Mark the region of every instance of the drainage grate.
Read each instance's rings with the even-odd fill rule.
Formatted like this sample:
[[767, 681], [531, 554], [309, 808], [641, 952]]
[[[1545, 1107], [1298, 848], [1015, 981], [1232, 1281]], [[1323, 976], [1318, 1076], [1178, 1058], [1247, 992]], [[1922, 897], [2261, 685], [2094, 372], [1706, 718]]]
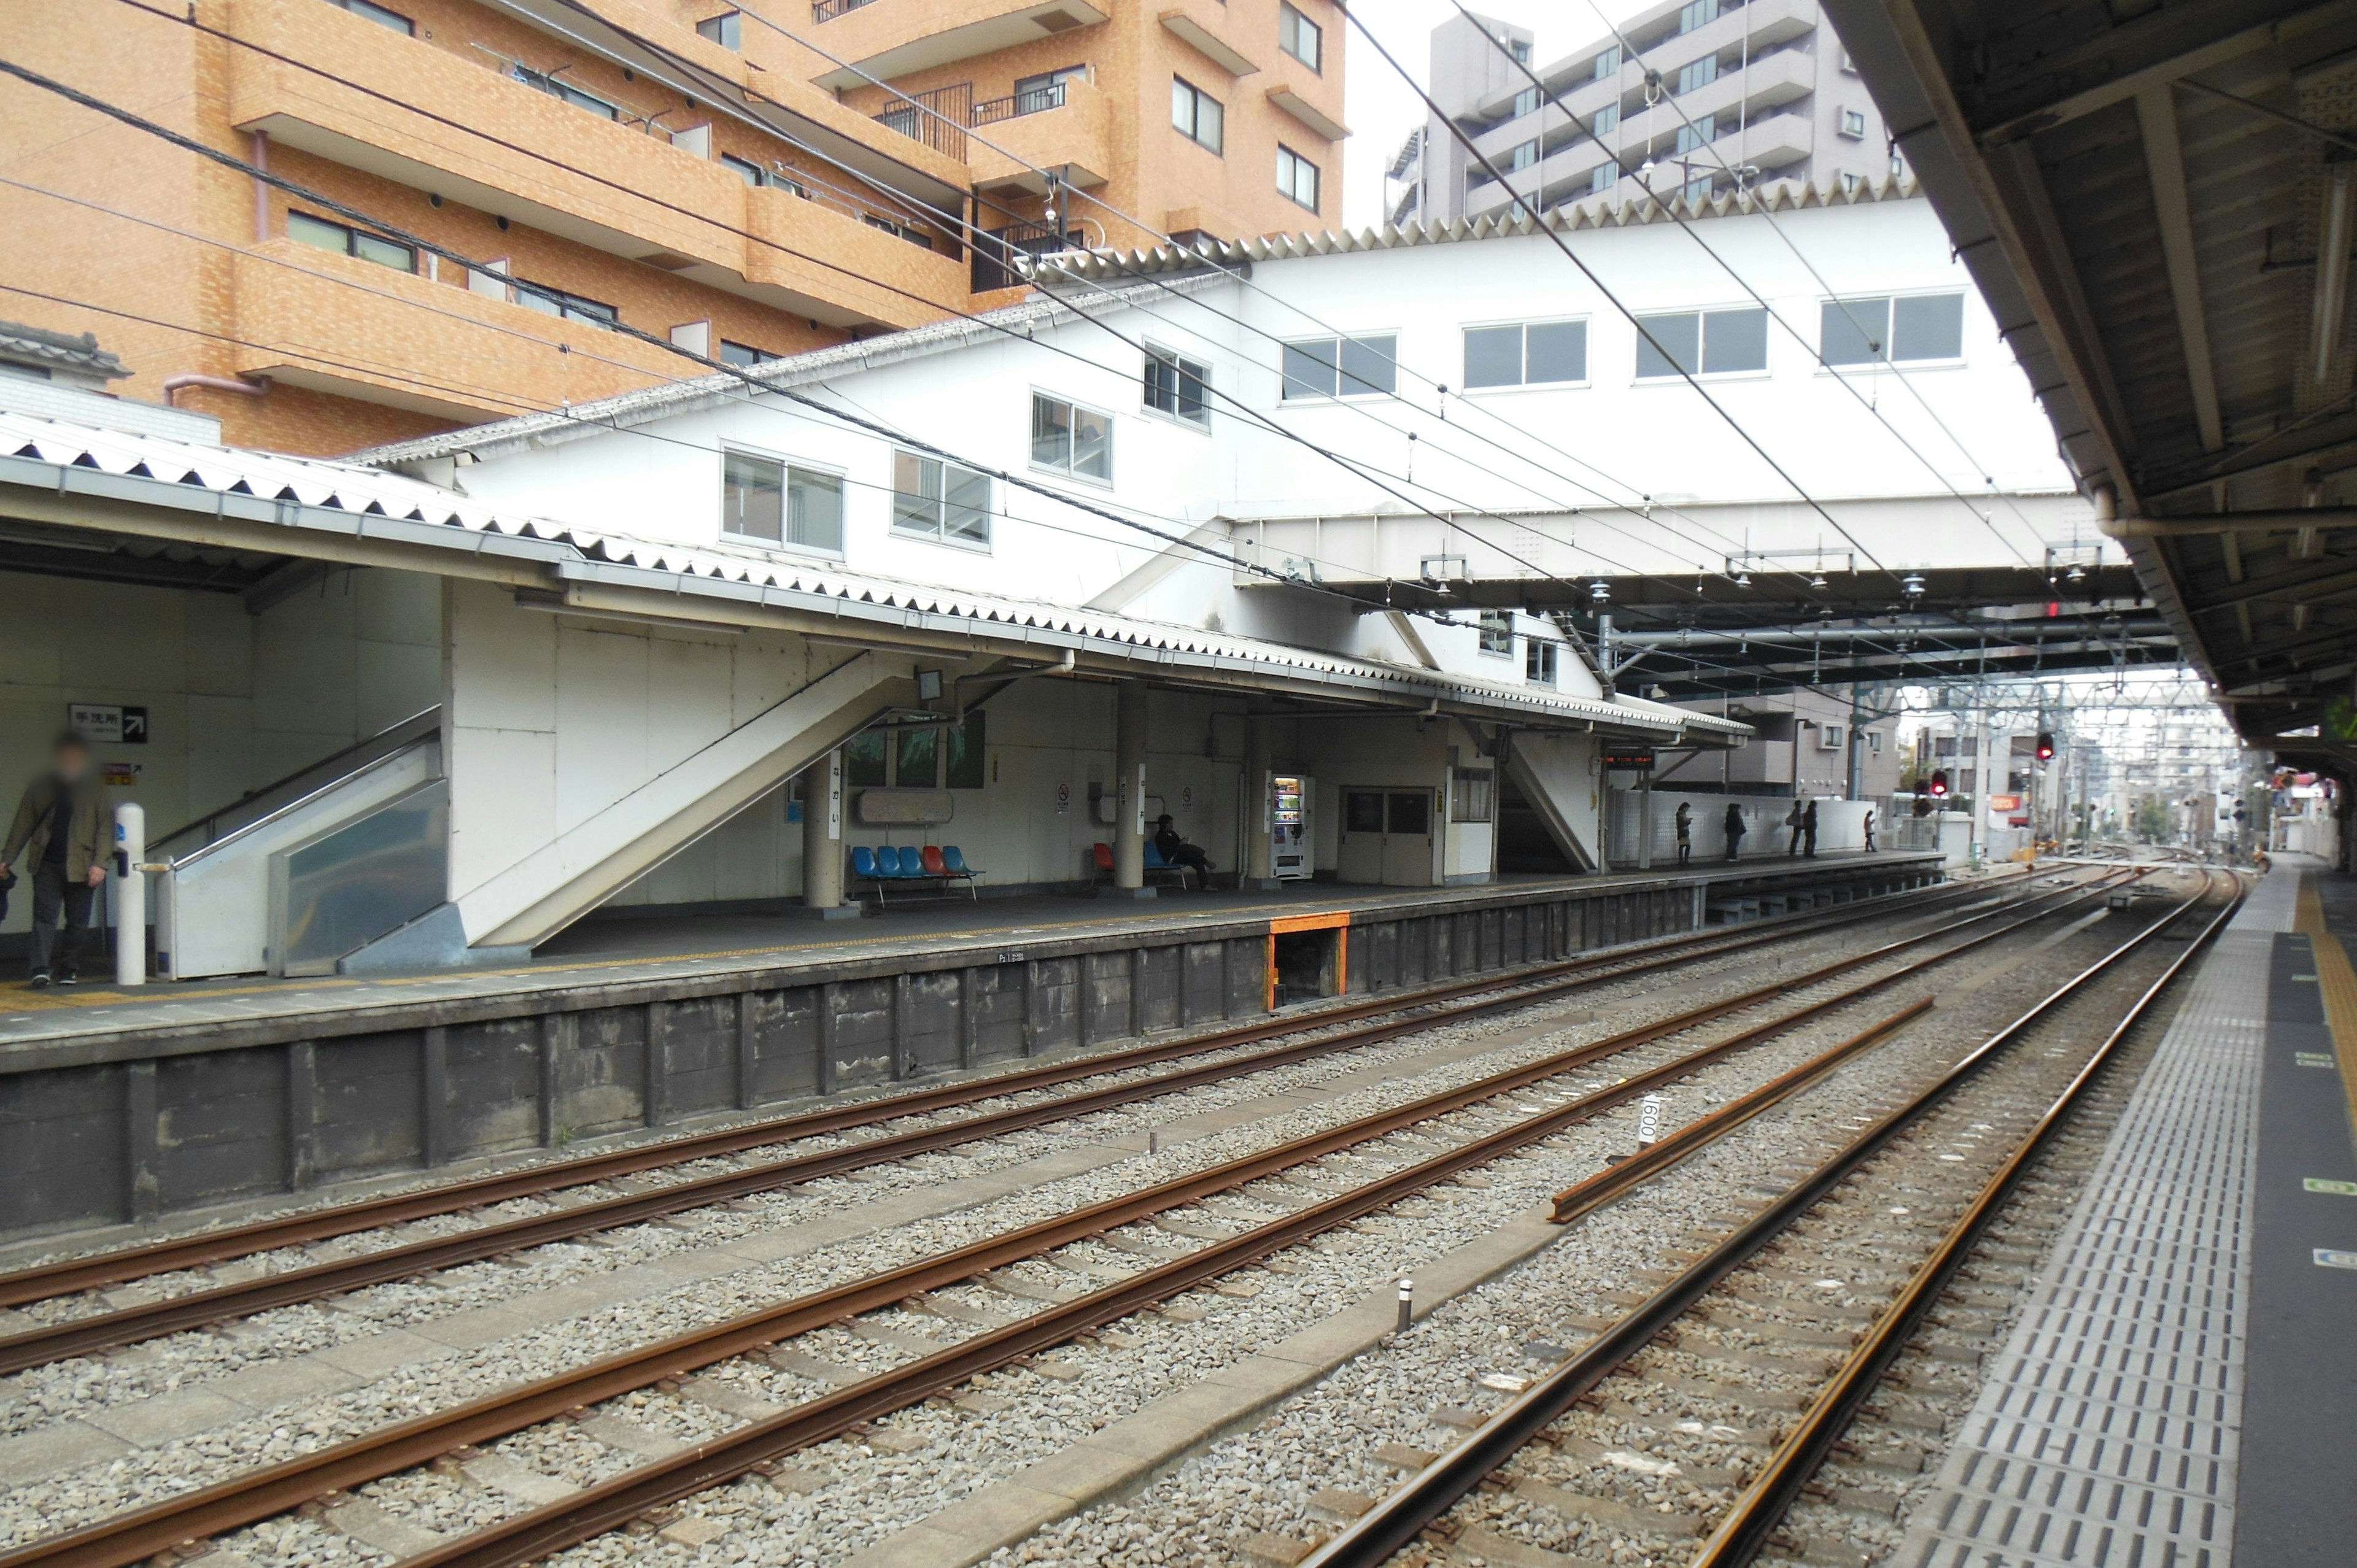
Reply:
[[2290, 928], [2298, 876], [2266, 878], [2204, 962], [2044, 1268], [2029, 1287], [2030, 1305], [2011, 1337], [1892, 1561], [1905, 1568], [2227, 1568], [2231, 1549], [2249, 1268], [2246, 1251], [2272, 933]]

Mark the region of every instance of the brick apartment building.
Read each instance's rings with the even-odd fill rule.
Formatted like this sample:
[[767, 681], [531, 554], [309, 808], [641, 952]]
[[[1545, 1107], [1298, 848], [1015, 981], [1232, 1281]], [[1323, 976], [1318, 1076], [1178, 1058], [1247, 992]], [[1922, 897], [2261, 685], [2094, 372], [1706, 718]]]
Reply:
[[1340, 202], [1342, 30], [1332, 0], [26, 0], [6, 52], [22, 65], [481, 264], [461, 266], [22, 81], [0, 80], [0, 315], [65, 335], [95, 334], [128, 370], [113, 392], [216, 414], [229, 442], [320, 455], [597, 397], [699, 372], [688, 360], [612, 329], [616, 323], [740, 364], [1010, 302], [1006, 248], [1146, 244], [1166, 232], [1235, 237], [1333, 226]]

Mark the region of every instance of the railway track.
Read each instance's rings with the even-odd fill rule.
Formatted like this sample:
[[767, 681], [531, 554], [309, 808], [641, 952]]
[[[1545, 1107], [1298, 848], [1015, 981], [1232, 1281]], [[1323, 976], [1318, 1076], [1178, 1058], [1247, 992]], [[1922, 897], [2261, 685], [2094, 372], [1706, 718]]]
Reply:
[[[1205, 1201], [1338, 1154], [1383, 1145], [1387, 1167], [1370, 1181], [1162, 1261], [1102, 1288], [980, 1331], [880, 1375], [754, 1420], [684, 1453], [651, 1460], [563, 1502], [516, 1516], [420, 1558], [421, 1562], [519, 1563], [623, 1523], [728, 1477], [775, 1465], [780, 1457], [1157, 1303], [1572, 1126], [2048, 918], [2048, 908], [1656, 1062], [1635, 1062], [1624, 1079], [1531, 1102], [1525, 1096], [1555, 1078], [1614, 1058], [1930, 941], [1910, 938], [1369, 1116], [1051, 1219], [377, 1431], [5, 1553], [0, 1568], [121, 1565], [153, 1558], [307, 1504], [339, 1505], [356, 1486], [430, 1462], [475, 1454], [479, 1445], [640, 1390], [669, 1387], [733, 1358], [778, 1355], [780, 1342], [983, 1278], [1004, 1284], [1007, 1267]], [[1796, 1091], [1921, 1012], [1922, 1001], [1871, 1023], [1777, 1083], [1777, 1096]], [[2107, 878], [2025, 900], [2066, 908], [2103, 894]], [[1648, 1180], [1652, 1166], [1638, 1166], [1620, 1181]], [[1974, 925], [2013, 912], [2003, 908], [1971, 918]], [[1435, 1154], [1432, 1138], [1460, 1137]]]
[[[0, 1337], [1, 1374], [474, 1262], [1101, 1112], [1277, 1067], [1364, 1047], [1437, 1026], [1529, 1006], [1589, 985], [1652, 972], [1900, 913], [1878, 907], [1705, 943], [1675, 938], [1660, 950], [1566, 961], [1509, 984], [1468, 983], [1197, 1038], [1010, 1073], [990, 1079], [490, 1177], [422, 1193], [304, 1214], [0, 1275], [0, 1305], [18, 1305], [425, 1217], [596, 1184], [658, 1168], [962, 1109], [970, 1113], [741, 1168], [687, 1177], [648, 1190], [591, 1196], [544, 1213], [483, 1220], [458, 1233], [396, 1242], [345, 1259], [302, 1262], [104, 1311], [70, 1316]], [[985, 1112], [976, 1103], [1199, 1055], [1218, 1058]], [[1943, 930], [1877, 946], [1782, 983], [1809, 984], [1946, 934]], [[2084, 900], [2131, 877], [2125, 870], [2042, 893], [2017, 892], [2031, 902]], [[1313, 1034], [1243, 1056], [1220, 1052], [1307, 1029]], [[1996, 907], [1950, 925], [1947, 932], [2002, 917], [2010, 906], [2002, 895]]]
[[[1740, 1568], [1775, 1544], [1823, 1562], [1871, 1560], [1872, 1551], [1779, 1537], [1779, 1525], [1929, 1315], [1995, 1217], [2077, 1112], [2131, 1034], [2241, 905], [2241, 884], [2228, 874], [2231, 894], [2214, 915], [2187, 904], [2072, 980], [1857, 1134], [1759, 1210], [1699, 1250], [1658, 1291], [1617, 1320], [1581, 1323], [1588, 1342], [1305, 1558], [1303, 1568], [1371, 1568], [1393, 1561], [1438, 1561], [1455, 1552], [1500, 1563], [1535, 1562], [1566, 1538], [1589, 1552], [1599, 1535], [1690, 1568]], [[2201, 930], [2088, 1050], [2026, 1056], [2026, 1039], [2068, 1037], [2054, 1020], [2132, 953], [2186, 919], [2201, 919]], [[1748, 1114], [1740, 1101], [1694, 1122], [1628, 1164], [1666, 1168], [1731, 1129]], [[1617, 1184], [1598, 1179], [1557, 1195], [1557, 1219], [1589, 1214]], [[1764, 1463], [1728, 1454], [1763, 1436], [1749, 1423], [1796, 1411]], [[1693, 1487], [1677, 1506], [1631, 1501], [1631, 1487], [1670, 1477]], [[1822, 1498], [1857, 1501], [1855, 1491], [1820, 1486]]]

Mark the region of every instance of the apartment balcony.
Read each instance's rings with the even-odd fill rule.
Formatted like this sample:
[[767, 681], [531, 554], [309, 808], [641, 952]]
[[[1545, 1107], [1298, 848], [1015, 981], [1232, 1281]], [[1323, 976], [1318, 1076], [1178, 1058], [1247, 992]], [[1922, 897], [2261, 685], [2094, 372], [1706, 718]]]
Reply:
[[[1727, 13], [1705, 27], [1654, 46], [1607, 80], [1579, 82], [1556, 95], [1582, 123], [1591, 123], [1597, 112], [1613, 103], [1641, 108], [1644, 71], [1653, 70], [1674, 85], [1680, 68], [1702, 57], [1737, 47], [1749, 32], [1749, 52], [1756, 57], [1776, 49], [1809, 34], [1820, 22], [1816, 0], [1752, 0], [1751, 4]], [[1493, 156], [1537, 134], [1534, 125], [1557, 133], [1568, 124], [1563, 113], [1549, 107], [1485, 133], [1476, 141], [1483, 152]], [[1480, 109], [1485, 115], [1506, 113], [1517, 93], [1508, 89], [1484, 101]], [[1763, 61], [1750, 67], [1756, 76]]]
[[232, 259], [236, 373], [461, 422], [475, 422], [598, 398], [678, 377], [694, 367], [659, 347], [580, 321], [559, 318], [457, 285], [335, 254], [282, 237], [253, 247]]
[[[1674, 134], [1656, 137], [1654, 190], [1666, 197], [1679, 183], [1680, 164], [1691, 165], [1695, 175], [1722, 174], [1721, 162], [1731, 169], [1755, 168], [1760, 181], [1774, 177], [1777, 172], [1809, 157], [1813, 148], [1814, 124], [1806, 113], [1772, 113], [1716, 137], [1707, 146], [1678, 154]], [[1473, 219], [1503, 211], [1513, 206], [1513, 192], [1534, 199], [1544, 207], [1585, 198], [1590, 191], [1594, 169], [1611, 161], [1611, 155], [1593, 140], [1584, 138], [1511, 176], [1505, 184], [1491, 182], [1473, 187], [1467, 196], [1466, 215]], [[1620, 156], [1633, 172], [1647, 157], [1641, 132], [1617, 138]]]
[[941, 301], [963, 310], [970, 295], [963, 251], [918, 244], [868, 220], [866, 214], [776, 186], [746, 192], [747, 229], [757, 242], [748, 246], [747, 279], [760, 298], [774, 291], [789, 297], [824, 297], [867, 319], [913, 326], [941, 317], [920, 301]]
[[[736, 173], [646, 127], [607, 119], [555, 99], [479, 61], [358, 18], [330, 5], [238, 0], [230, 22], [238, 38], [316, 68], [306, 70], [245, 48], [229, 51], [231, 123], [338, 164], [449, 198], [574, 242], [831, 324], [919, 325], [965, 301], [962, 269], [948, 261], [926, 274], [921, 302], [899, 298], [814, 268], [804, 274], [807, 288], [784, 286], [774, 251], [746, 240], [751, 199], [770, 193], [750, 189]], [[818, 219], [814, 228], [864, 250], [872, 244], [852, 202], [835, 225]], [[803, 234], [795, 246], [813, 250], [818, 242]], [[833, 257], [856, 269], [861, 257]]]
[[986, 191], [1019, 189], [1040, 195], [1048, 188], [1043, 171], [1054, 171], [1066, 183], [1082, 188], [1101, 185], [1110, 177], [1112, 111], [1109, 97], [1091, 81], [1073, 78], [1044, 89], [974, 104], [972, 114], [974, 134], [968, 137], [968, 157], [977, 188]]
[[1090, 0], [875, 0], [846, 5], [843, 0], [813, 0], [811, 37], [827, 54], [848, 63], [813, 77], [816, 85], [834, 90], [854, 89], [1000, 51], [1105, 21], [1110, 12]]

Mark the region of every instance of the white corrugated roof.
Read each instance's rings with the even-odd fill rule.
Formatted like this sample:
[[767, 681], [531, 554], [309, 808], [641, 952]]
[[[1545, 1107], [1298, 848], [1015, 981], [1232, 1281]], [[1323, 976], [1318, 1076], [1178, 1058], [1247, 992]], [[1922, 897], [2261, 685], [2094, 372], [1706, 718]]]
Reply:
[[[853, 629], [945, 631], [1059, 653], [1066, 648], [1178, 671], [1286, 673], [1316, 683], [1393, 692], [1401, 701], [1444, 699], [1491, 707], [1499, 715], [1603, 723], [1640, 729], [1745, 736], [1749, 727], [1663, 704], [1624, 699], [1610, 703], [1130, 616], [879, 577], [828, 564], [735, 548], [683, 546], [500, 510], [443, 488], [351, 462], [281, 456], [0, 413], [0, 481], [73, 493], [78, 490], [344, 537], [359, 535], [474, 553], [497, 541], [547, 567], [553, 582], [660, 588], [751, 606], [830, 615]], [[304, 553], [289, 537], [287, 553]]]

